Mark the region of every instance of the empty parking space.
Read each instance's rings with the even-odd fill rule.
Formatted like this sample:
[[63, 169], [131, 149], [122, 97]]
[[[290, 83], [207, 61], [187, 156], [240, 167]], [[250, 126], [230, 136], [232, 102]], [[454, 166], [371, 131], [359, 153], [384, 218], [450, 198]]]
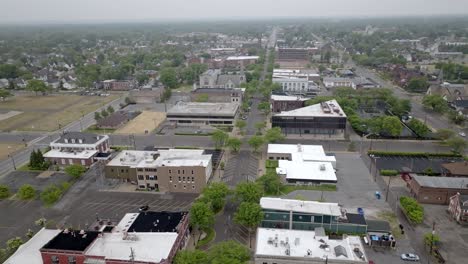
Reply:
[[380, 170], [384, 169], [389, 170], [393, 170], [402, 171], [402, 170], [415, 172], [417, 173], [421, 173], [431, 168], [434, 173], [442, 173], [443, 171], [442, 164], [451, 162], [460, 161], [460, 158], [436, 158], [414, 157], [407, 157], [395, 156], [393, 157], [377, 157], [372, 161], [378, 166], [376, 167]]

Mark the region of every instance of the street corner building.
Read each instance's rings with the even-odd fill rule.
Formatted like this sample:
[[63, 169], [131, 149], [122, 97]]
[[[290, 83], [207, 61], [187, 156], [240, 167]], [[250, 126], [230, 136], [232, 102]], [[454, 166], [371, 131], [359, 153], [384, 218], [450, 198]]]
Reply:
[[92, 165], [97, 159], [106, 159], [110, 157], [110, 153], [109, 136], [105, 135], [98, 135], [89, 133], [75, 132], [65, 132], [60, 138], [55, 140], [50, 143], [50, 150], [44, 154], [44, 158], [52, 164], [62, 167], [70, 165], [79, 164], [88, 167]]
[[288, 137], [307, 137], [316, 138], [339, 139], [345, 139], [347, 118], [346, 115], [335, 99], [317, 104], [312, 105], [289, 111], [285, 111], [278, 113], [272, 115], [272, 127], [280, 127], [283, 133]]
[[234, 122], [239, 110], [239, 103], [199, 103], [193, 102], [189, 103], [179, 102], [167, 111], [167, 119], [172, 125], [179, 126], [192, 126], [215, 125], [224, 125], [233, 126]]
[[126, 150], [121, 152], [105, 166], [105, 174], [107, 178], [119, 179], [123, 181], [136, 183], [138, 189], [165, 192], [200, 193], [207, 184], [212, 174], [212, 154], [206, 154], [204, 150], [168, 149], [170, 150], [146, 151], [140, 151]]

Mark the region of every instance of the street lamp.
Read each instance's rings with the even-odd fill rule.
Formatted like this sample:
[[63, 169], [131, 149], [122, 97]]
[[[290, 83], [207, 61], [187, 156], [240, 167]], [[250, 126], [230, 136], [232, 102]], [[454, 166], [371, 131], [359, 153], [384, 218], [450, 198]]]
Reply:
[[[11, 159], [14, 170], [18, 169], [16, 167], [16, 166], [14, 158], [13, 154], [12, 156], [12, 151], [10, 151], [9, 152], [8, 157], [9, 158]], [[11, 148], [11, 146], [8, 146], [8, 149], [10, 150]]]

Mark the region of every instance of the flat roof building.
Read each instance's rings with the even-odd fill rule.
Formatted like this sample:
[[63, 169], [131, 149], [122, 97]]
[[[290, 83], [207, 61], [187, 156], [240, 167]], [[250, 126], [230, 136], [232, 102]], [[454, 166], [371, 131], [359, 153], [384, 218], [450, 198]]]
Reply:
[[235, 103], [186, 103], [180, 102], [168, 110], [167, 115], [167, 120], [174, 124], [181, 125], [220, 125], [234, 125], [234, 121], [238, 112], [239, 104]]
[[309, 98], [299, 96], [283, 95], [276, 95], [272, 94], [270, 100], [272, 108], [272, 112], [276, 113], [284, 111], [288, 111], [304, 107], [306, 102]]
[[175, 192], [198, 193], [205, 187], [212, 173], [212, 154], [205, 154], [203, 150], [168, 149], [170, 150], [146, 151], [140, 151], [126, 150], [121, 152], [105, 166], [105, 171], [106, 177], [118, 179], [137, 183], [137, 188], [142, 189], [154, 190], [162, 192]]
[[346, 236], [342, 239], [331, 239], [325, 235], [325, 232], [319, 228], [315, 231], [306, 231], [264, 228], [257, 228], [257, 234], [255, 256], [255, 264], [273, 264], [271, 263], [282, 264], [327, 263], [332, 264], [337, 263], [348, 263], [356, 264], [367, 263], [365, 252], [359, 236]]
[[332, 164], [333, 168], [336, 168], [336, 160], [335, 156], [330, 155], [326, 155], [322, 145], [313, 145], [291, 144], [268, 144], [267, 155], [268, 160], [284, 160], [296, 162], [328, 162]]
[[408, 183], [408, 187], [410, 188], [410, 192], [416, 200], [421, 203], [438, 204], [449, 204], [450, 198], [451, 197], [458, 193], [464, 195], [468, 195], [468, 178], [441, 177], [429, 176], [420, 176], [411, 174], [411, 179]]
[[345, 114], [336, 100], [331, 100], [329, 101], [312, 105], [289, 111], [285, 111], [273, 114], [272, 121], [272, 127], [280, 127], [283, 133], [287, 135], [294, 135], [305, 136], [309, 135], [313, 137], [335, 138], [340, 139], [345, 137], [347, 115]]
[[279, 176], [284, 177], [287, 183], [294, 184], [320, 184], [324, 183], [333, 184], [337, 183], [337, 178], [333, 167], [330, 162], [297, 162], [285, 160], [279, 160], [278, 162], [279, 164], [277, 169], [276, 167], [276, 171]]

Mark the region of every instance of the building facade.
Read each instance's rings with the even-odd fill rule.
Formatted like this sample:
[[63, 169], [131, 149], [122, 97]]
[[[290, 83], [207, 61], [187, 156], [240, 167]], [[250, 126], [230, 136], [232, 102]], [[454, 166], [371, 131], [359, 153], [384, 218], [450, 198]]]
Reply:
[[109, 141], [109, 137], [106, 135], [99, 135], [87, 133], [75, 132], [66, 132], [58, 139], [50, 143], [50, 150], [44, 154], [44, 158], [52, 164], [52, 165], [63, 166], [78, 164], [88, 167], [92, 165], [97, 155], [102, 154], [108, 154], [110, 150]]
[[280, 127], [282, 131], [286, 136], [291, 135], [297, 135], [304, 136], [302, 135], [323, 136], [333, 138], [344, 138], [345, 136], [347, 119], [345, 114], [335, 99], [324, 103], [309, 106], [289, 111], [285, 111], [272, 115], [272, 127]]
[[204, 150], [179, 150], [171, 149], [169, 150], [147, 151], [123, 151], [107, 164], [105, 168], [106, 177], [111, 178], [134, 182], [139, 189], [155, 190], [165, 192], [200, 193], [206, 185], [212, 173], [212, 155], [208, 154], [204, 154]]
[[425, 176], [411, 175], [411, 178], [407, 184], [413, 197], [420, 203], [436, 204], [445, 205], [449, 204], [451, 197], [458, 193], [464, 195], [468, 195], [468, 178], [435, 177], [431, 176]]
[[468, 225], [468, 195], [462, 195], [458, 193], [453, 196], [451, 196], [449, 202], [448, 211], [453, 218], [454, 219], [459, 223], [464, 225]]
[[274, 113], [278, 113], [284, 111], [289, 111], [304, 107], [307, 100], [307, 98], [297, 96], [277, 95], [271, 95], [271, 100], [270, 100], [272, 108], [272, 112]]
[[236, 103], [241, 104], [243, 95], [243, 88], [199, 88], [194, 90], [190, 93], [191, 101], [194, 102], [198, 102], [202, 101], [206, 102], [215, 103], [219, 102], [222, 103]]
[[180, 102], [168, 110], [167, 115], [167, 120], [172, 124], [176, 126], [193, 126], [216, 125], [226, 125], [233, 126], [238, 113], [239, 105], [238, 103], [199, 103], [195, 102], [189, 103], [182, 103]]

